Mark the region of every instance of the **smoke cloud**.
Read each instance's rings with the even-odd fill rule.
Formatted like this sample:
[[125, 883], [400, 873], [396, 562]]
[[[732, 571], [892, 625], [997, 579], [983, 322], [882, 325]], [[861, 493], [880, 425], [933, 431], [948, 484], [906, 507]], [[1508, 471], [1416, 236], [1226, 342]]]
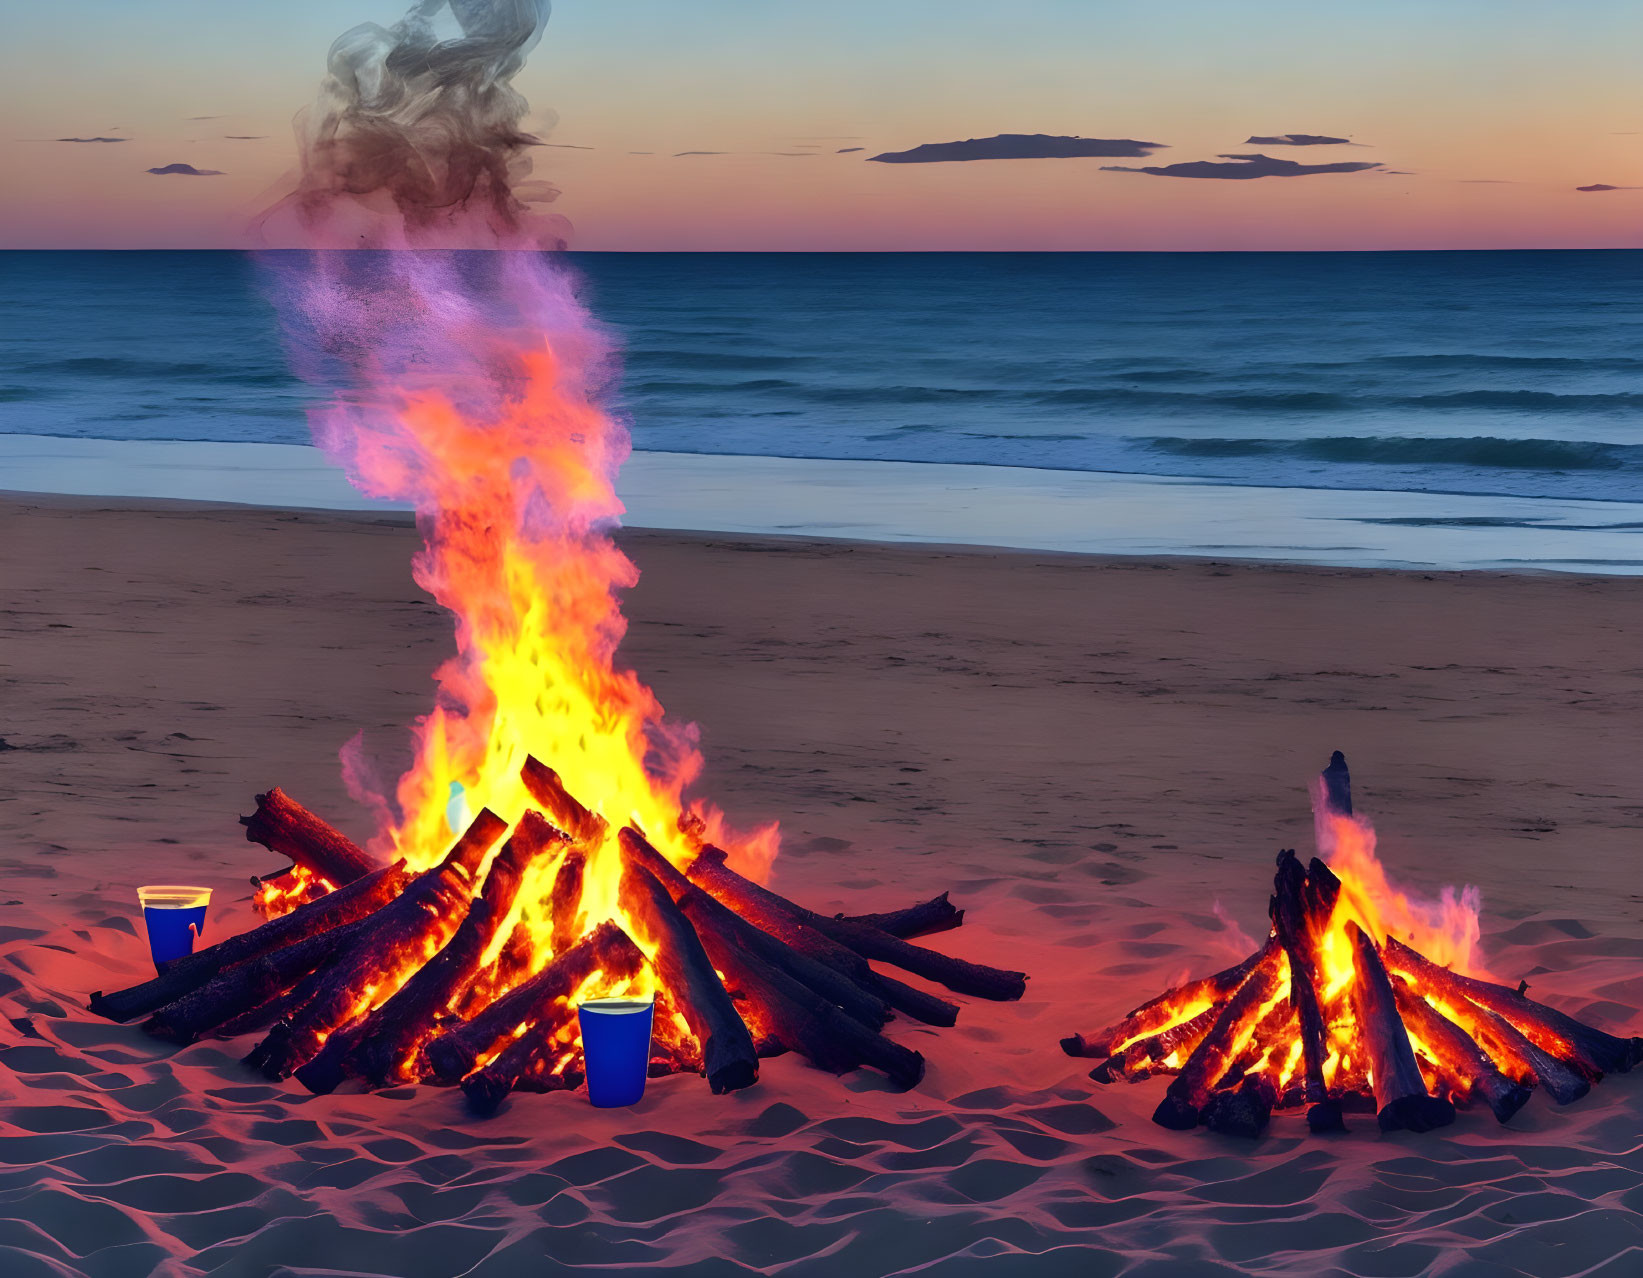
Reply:
[[533, 183], [524, 199], [519, 187], [532, 168], [528, 150], [541, 140], [521, 127], [529, 104], [511, 85], [548, 21], [550, 0], [420, 0], [391, 28], [368, 22], [346, 32], [333, 43], [318, 100], [297, 121], [301, 163], [296, 189], [263, 215], [258, 225], [265, 242], [327, 248], [562, 248], [570, 227], [564, 220], [537, 212], [531, 204], [549, 202], [559, 193], [546, 183]]

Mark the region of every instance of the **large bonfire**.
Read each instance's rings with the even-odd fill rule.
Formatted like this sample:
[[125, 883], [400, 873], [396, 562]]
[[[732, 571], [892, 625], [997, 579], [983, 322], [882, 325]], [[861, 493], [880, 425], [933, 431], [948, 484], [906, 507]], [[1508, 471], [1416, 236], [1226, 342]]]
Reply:
[[1445, 889], [1436, 902], [1423, 902], [1393, 888], [1376, 856], [1374, 829], [1354, 812], [1347, 761], [1337, 751], [1313, 788], [1319, 855], [1304, 866], [1293, 850], [1279, 852], [1266, 943], [1238, 965], [1161, 994], [1100, 1031], [1062, 1040], [1068, 1055], [1102, 1057], [1090, 1076], [1101, 1083], [1166, 1074], [1173, 1078], [1153, 1120], [1166, 1127], [1254, 1135], [1264, 1130], [1274, 1109], [1305, 1108], [1312, 1131], [1342, 1130], [1347, 1111], [1374, 1112], [1382, 1129], [1427, 1130], [1453, 1122], [1456, 1104], [1482, 1103], [1503, 1123], [1523, 1106], [1536, 1086], [1562, 1105], [1583, 1096], [1605, 1072], [1624, 1072], [1643, 1059], [1643, 1039], [1618, 1039], [1525, 996], [1526, 984], [1513, 988], [1489, 980], [1478, 955], [1479, 894]]
[[1023, 979], [909, 944], [906, 937], [956, 926], [963, 916], [941, 897], [913, 910], [846, 920], [812, 913], [760, 887], [778, 845], [775, 826], [738, 834], [714, 806], [686, 794], [703, 767], [692, 728], [668, 721], [651, 689], [616, 660], [624, 625], [617, 596], [638, 574], [611, 537], [623, 509], [613, 488], [628, 434], [601, 402], [611, 382], [611, 349], [552, 253], [563, 227], [530, 207], [554, 192], [529, 183], [524, 101], [510, 85], [548, 16], [543, 0], [449, 0], [459, 36], [438, 35], [441, 0], [427, 0], [392, 29], [364, 25], [336, 41], [321, 101], [304, 120], [302, 181], [263, 223], [304, 247], [266, 257], [299, 370], [328, 392], [314, 434], [365, 494], [413, 504], [424, 541], [414, 578], [456, 617], [456, 654], [439, 669], [437, 706], [415, 726], [415, 761], [390, 795], [373, 792], [358, 751], [343, 752], [355, 793], [377, 811], [379, 832], [363, 850], [277, 789], [262, 796], [246, 833], [294, 862], [258, 889], [268, 924], [172, 965], [153, 982], [93, 1000], [94, 1009], [175, 1039], [266, 1030], [248, 1060], [268, 1074], [329, 1091], [350, 1075], [376, 1086], [416, 1079], [462, 1084], [479, 1104], [491, 1105], [516, 1086], [573, 1086], [582, 1068], [573, 1007], [584, 997], [618, 995], [657, 1000], [655, 1070], [696, 1069], [720, 1092], [752, 1083], [760, 1054], [791, 1049], [836, 1072], [869, 1063], [909, 1086], [922, 1075], [922, 1058], [878, 1033], [893, 1009], [934, 1024], [952, 1024], [955, 1005], [873, 970], [868, 959], [887, 961], [958, 990], [996, 998], [1020, 997]]

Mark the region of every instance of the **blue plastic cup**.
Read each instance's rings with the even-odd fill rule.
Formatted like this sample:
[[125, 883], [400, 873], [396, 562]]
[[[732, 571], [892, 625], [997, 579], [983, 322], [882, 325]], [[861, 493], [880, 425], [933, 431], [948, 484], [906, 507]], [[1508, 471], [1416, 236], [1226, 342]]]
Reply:
[[654, 1001], [623, 998], [600, 998], [583, 1001], [578, 1008], [589, 1100], [593, 1106], [603, 1108], [623, 1107], [638, 1103], [644, 1092], [648, 1070], [654, 1008]]
[[157, 969], [162, 971], [168, 963], [192, 953], [196, 939], [203, 931], [210, 895], [210, 888], [179, 885], [151, 885], [138, 888], [139, 901], [142, 907], [153, 960]]

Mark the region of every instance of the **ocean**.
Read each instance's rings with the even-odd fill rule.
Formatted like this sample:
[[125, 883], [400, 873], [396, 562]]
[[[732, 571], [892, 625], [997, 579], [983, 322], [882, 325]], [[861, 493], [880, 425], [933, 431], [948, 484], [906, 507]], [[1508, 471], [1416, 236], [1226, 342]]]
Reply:
[[[613, 394], [639, 449], [671, 453], [936, 463], [1190, 477], [1237, 485], [1637, 501], [1643, 492], [1643, 251], [1257, 254], [569, 254], [590, 306], [625, 347], [623, 381]], [[0, 255], [0, 433], [100, 439], [303, 444], [309, 390], [291, 376], [256, 264], [243, 254], [209, 252], [9, 252]]]

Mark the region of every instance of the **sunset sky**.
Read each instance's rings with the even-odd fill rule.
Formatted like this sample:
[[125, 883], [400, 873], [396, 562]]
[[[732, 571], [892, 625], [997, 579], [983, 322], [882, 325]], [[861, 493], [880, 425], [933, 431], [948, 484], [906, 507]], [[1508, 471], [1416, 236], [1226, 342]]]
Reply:
[[[585, 250], [1330, 249], [1643, 246], [1643, 190], [1577, 191], [1578, 186], [1643, 187], [1643, 7], [1631, 0], [1345, 0], [1227, 3], [1223, 0], [1024, 0], [1008, 5], [957, 0], [849, 0], [828, 4], [748, 0], [558, 0], [544, 39], [519, 79], [539, 131], [557, 114], [535, 170], [565, 190], [557, 207], [577, 228], [571, 246]], [[226, 247], [244, 244], [247, 217], [274, 197], [295, 158], [290, 119], [313, 95], [330, 41], [356, 21], [394, 22], [405, 0], [291, 0], [272, 6], [181, 0], [62, 0], [8, 10], [0, 83], [0, 247]], [[867, 156], [1007, 132], [1163, 143], [1150, 157], [967, 160], [941, 163], [874, 163]], [[1302, 165], [1375, 164], [1362, 170], [1233, 180], [1108, 171], [1104, 166], [1161, 167], [1251, 153]], [[1346, 138], [1354, 145], [1251, 145], [1245, 139], [1301, 133]], [[214, 175], [147, 172], [178, 164]]]

